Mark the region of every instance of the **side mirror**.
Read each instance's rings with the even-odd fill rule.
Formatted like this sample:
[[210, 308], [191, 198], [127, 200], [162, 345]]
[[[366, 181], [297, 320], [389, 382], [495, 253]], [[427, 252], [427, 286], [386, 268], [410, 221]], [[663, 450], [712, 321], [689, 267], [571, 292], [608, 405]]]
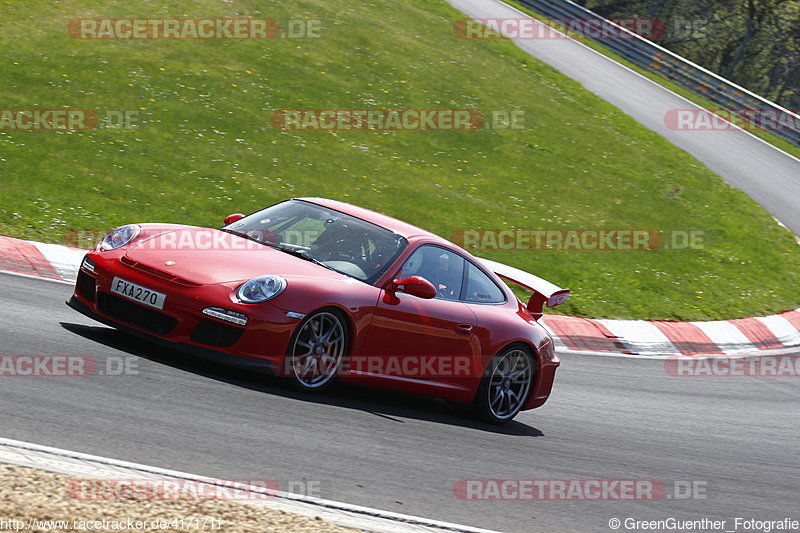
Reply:
[[437, 294], [436, 288], [429, 281], [422, 277], [418, 276], [411, 276], [401, 280], [394, 280], [391, 285], [391, 290], [408, 294], [421, 298], [428, 299], [434, 298]]
[[227, 216], [224, 220], [224, 225], [226, 226], [231, 224], [245, 217], [245, 215], [240, 213], [234, 213], [236, 214], [231, 214]]

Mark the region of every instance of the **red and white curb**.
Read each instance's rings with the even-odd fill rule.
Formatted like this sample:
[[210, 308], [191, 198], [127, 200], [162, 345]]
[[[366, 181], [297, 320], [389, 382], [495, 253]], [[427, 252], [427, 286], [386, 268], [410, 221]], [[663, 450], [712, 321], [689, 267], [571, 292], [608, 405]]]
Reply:
[[[494, 531], [359, 506], [296, 494], [277, 491], [253, 485], [239, 485], [247, 494], [264, 493], [265, 499], [241, 504], [246, 505], [256, 505], [327, 521], [340, 526], [381, 533], [499, 533]], [[91, 455], [8, 439], [0, 438], [0, 462], [76, 476], [100, 479], [148, 479], [189, 481], [198, 485], [198, 494], [212, 494], [214, 487], [230, 487], [232, 482], [202, 476]]]
[[63, 280], [72, 282], [76, 279], [79, 267], [86, 250], [61, 245], [42, 243], [0, 236], [0, 270], [25, 275], [32, 275], [57, 280]]
[[751, 356], [764, 355], [775, 350], [800, 348], [800, 308], [776, 315], [718, 321], [679, 322], [632, 320], [590, 319], [546, 314], [541, 321], [553, 336], [559, 351], [627, 354], [636, 356], [705, 355], [728, 355]]
[[[775, 315], [719, 321], [689, 322], [596, 319], [590, 319], [549, 314], [542, 317], [542, 323], [552, 335], [560, 352], [618, 354], [634, 356], [715, 355], [758, 356], [780, 350], [800, 348], [800, 308]], [[0, 270], [27, 276], [34, 276], [74, 283], [85, 250], [60, 245], [40, 243], [0, 236]]]

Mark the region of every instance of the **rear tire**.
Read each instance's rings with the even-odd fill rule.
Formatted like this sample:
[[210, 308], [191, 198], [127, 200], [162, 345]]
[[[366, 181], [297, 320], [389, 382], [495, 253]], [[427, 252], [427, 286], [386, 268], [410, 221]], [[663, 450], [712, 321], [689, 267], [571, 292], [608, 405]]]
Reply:
[[519, 412], [530, 396], [534, 385], [537, 367], [534, 356], [528, 347], [521, 345], [512, 345], [501, 350], [489, 363], [480, 384], [473, 403], [473, 414], [480, 420], [494, 424], [503, 424], [512, 420]]
[[290, 385], [295, 389], [305, 392], [317, 392], [327, 389], [335, 382], [349, 346], [349, 335], [346, 320], [340, 311], [322, 309], [311, 314], [301, 322], [292, 338], [286, 360], [286, 368]]

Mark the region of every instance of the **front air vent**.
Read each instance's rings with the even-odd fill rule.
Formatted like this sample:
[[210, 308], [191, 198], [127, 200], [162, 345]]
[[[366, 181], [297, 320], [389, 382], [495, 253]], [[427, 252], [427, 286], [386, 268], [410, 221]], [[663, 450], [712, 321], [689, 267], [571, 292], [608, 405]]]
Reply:
[[164, 335], [173, 331], [177, 324], [177, 319], [153, 309], [148, 308], [128, 300], [99, 290], [97, 296], [97, 307], [103, 313], [115, 319], [151, 332]]
[[234, 345], [239, 339], [244, 331], [243, 329], [233, 326], [213, 321], [202, 319], [191, 335], [191, 339], [199, 343], [219, 347], [229, 347]]
[[87, 300], [91, 302], [95, 302], [96, 290], [96, 283], [93, 277], [82, 271], [79, 271], [76, 284], [78, 292]]

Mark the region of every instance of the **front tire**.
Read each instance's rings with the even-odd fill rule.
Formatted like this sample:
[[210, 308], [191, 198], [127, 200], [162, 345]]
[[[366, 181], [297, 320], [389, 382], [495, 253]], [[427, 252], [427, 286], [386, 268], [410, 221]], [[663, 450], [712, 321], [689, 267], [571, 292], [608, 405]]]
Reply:
[[536, 375], [536, 366], [535, 359], [529, 348], [519, 345], [513, 345], [504, 349], [491, 360], [485, 372], [473, 403], [474, 413], [480, 420], [494, 424], [502, 424], [510, 421], [516, 416], [527, 401], [533, 388]]
[[332, 385], [338, 375], [349, 344], [349, 337], [345, 319], [339, 312], [328, 310], [321, 310], [307, 316], [300, 325], [291, 341], [287, 360], [288, 379], [293, 388], [306, 392], [317, 392], [325, 389]]

